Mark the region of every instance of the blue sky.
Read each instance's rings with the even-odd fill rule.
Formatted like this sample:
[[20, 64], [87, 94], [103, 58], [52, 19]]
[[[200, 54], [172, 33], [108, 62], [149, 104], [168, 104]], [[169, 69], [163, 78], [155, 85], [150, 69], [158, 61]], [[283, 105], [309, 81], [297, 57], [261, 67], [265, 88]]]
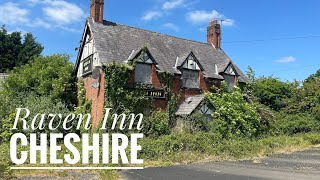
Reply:
[[[206, 42], [206, 27], [211, 19], [217, 18], [226, 20], [222, 30], [223, 32], [222, 47], [238, 66], [245, 71], [249, 65], [255, 70], [257, 75], [272, 75], [283, 80], [302, 80], [320, 68], [320, 21], [316, 18], [320, 16], [320, 1], [316, 0], [303, 1], [299, 0], [223, 0], [141, 0], [137, 1], [125, 0], [105, 0], [105, 12], [104, 19], [113, 21], [118, 23], [142, 28], [197, 41]], [[8, 31], [32, 32], [45, 47], [44, 54], [47, 55], [55, 53], [66, 53], [71, 55], [71, 61], [75, 61], [77, 53], [74, 49], [79, 46], [85, 19], [89, 14], [89, 0], [18, 0], [12, 1], [0, 0], [0, 24], [6, 24]], [[294, 38], [296, 37], [307, 37], [305, 38]], [[265, 40], [263, 41], [252, 41], [254, 40]]]

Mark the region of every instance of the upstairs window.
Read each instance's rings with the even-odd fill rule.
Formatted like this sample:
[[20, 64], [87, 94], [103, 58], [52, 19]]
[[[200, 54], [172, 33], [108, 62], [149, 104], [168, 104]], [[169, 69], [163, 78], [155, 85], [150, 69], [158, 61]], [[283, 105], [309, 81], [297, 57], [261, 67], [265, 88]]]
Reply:
[[151, 74], [152, 66], [151, 64], [137, 63], [135, 69], [135, 81], [136, 83], [145, 84], [151, 84]]
[[232, 90], [233, 88], [236, 84], [236, 78], [237, 74], [236, 70], [235, 70], [233, 65], [230, 63], [224, 72], [224, 75], [223, 76], [227, 84], [228, 88], [228, 90]]
[[202, 70], [201, 66], [198, 62], [198, 61], [192, 52], [191, 52], [187, 58], [182, 64], [182, 71], [181, 69], [182, 75], [182, 79], [183, 87], [185, 88], [194, 89], [198, 89], [200, 86], [199, 78], [199, 74], [200, 70]]
[[151, 84], [151, 76], [152, 66], [153, 62], [149, 56], [148, 53], [144, 53], [139, 60], [138, 59], [136, 64], [135, 71], [135, 83], [144, 84]]
[[182, 73], [182, 77], [183, 87], [185, 88], [189, 88], [191, 89], [195, 88], [199, 88], [199, 71], [189, 70], [187, 69], [183, 69]]

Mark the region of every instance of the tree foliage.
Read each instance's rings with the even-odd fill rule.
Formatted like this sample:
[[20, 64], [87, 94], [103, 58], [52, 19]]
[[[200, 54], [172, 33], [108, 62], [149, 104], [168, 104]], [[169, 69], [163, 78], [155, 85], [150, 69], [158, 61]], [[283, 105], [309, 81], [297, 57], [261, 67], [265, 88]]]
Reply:
[[39, 57], [43, 50], [43, 46], [39, 43], [36, 40], [31, 33], [29, 33], [25, 34], [23, 38], [22, 37], [21, 32], [18, 32], [8, 33], [4, 26], [3, 25], [0, 29], [0, 72], [6, 72], [7, 70], [11, 70], [15, 67], [16, 67], [29, 63], [33, 60], [34, 57]]
[[320, 120], [320, 70], [317, 71], [317, 72], [306, 79], [301, 87], [298, 87], [294, 90], [292, 98], [287, 101], [287, 107], [284, 109], [288, 112], [291, 113], [308, 112], [312, 114], [317, 118]]
[[264, 127], [263, 123], [261, 122], [261, 118], [254, 104], [250, 104], [245, 100], [243, 95], [239, 88], [235, 87], [233, 91], [228, 92], [225, 83], [223, 83], [221, 89], [214, 93], [206, 93], [206, 97], [213, 103], [216, 109], [213, 115], [213, 122], [214, 130], [220, 132], [225, 138], [240, 137], [238, 136], [249, 137], [256, 137], [263, 131]]
[[72, 75], [73, 68], [73, 64], [69, 61], [69, 57], [65, 55], [51, 55], [53, 56], [39, 57], [35, 58], [33, 63], [24, 65], [20, 67], [16, 68], [10, 72], [8, 78], [4, 82], [4, 93], [9, 96], [13, 97], [22, 92], [32, 92], [39, 96], [47, 96], [53, 100], [59, 100], [65, 103], [71, 108], [76, 102], [77, 97], [76, 92], [75, 78]]
[[252, 86], [253, 90], [252, 91], [253, 95], [259, 99], [260, 103], [261, 103], [277, 111], [285, 107], [285, 100], [292, 97], [293, 91], [294, 89], [297, 85], [294, 83], [283, 82], [276, 78], [272, 77], [264, 77], [257, 79]]

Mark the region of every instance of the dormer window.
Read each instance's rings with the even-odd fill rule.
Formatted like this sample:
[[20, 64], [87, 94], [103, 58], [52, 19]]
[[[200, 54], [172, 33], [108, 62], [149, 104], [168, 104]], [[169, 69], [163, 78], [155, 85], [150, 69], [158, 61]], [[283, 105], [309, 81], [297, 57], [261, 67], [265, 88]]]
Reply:
[[136, 83], [145, 84], [151, 84], [151, 75], [152, 65], [150, 64], [146, 64], [138, 62], [137, 63], [135, 69], [135, 81]]
[[224, 73], [223, 78], [224, 76], [225, 81], [227, 84], [229, 90], [232, 90], [233, 88], [236, 84], [236, 78], [238, 75], [233, 65], [230, 63], [225, 70]]
[[154, 62], [151, 57], [149, 53], [144, 51], [140, 58], [136, 61], [135, 72], [135, 83], [144, 84], [151, 84], [151, 78], [152, 64], [154, 64]]
[[181, 66], [182, 67], [181, 71], [182, 73], [182, 83], [184, 88], [194, 89], [198, 89], [200, 85], [199, 78], [199, 74], [201, 69], [202, 71], [202, 68], [198, 61], [192, 52], [191, 52], [184, 62], [183, 62]]

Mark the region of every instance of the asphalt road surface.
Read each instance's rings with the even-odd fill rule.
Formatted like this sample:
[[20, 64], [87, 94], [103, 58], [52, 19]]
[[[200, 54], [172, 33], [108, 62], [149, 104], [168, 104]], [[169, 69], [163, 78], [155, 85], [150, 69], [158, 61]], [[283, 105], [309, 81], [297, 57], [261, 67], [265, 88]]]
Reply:
[[260, 180], [264, 179], [297, 180], [320, 180], [320, 147], [314, 147], [305, 151], [297, 152], [290, 154], [285, 154], [273, 155], [269, 157], [261, 159], [250, 160], [234, 162], [223, 162], [201, 163], [197, 163], [193, 164], [159, 168], [147, 168], [143, 170], [139, 170], [121, 171], [121, 178], [128, 180]]

